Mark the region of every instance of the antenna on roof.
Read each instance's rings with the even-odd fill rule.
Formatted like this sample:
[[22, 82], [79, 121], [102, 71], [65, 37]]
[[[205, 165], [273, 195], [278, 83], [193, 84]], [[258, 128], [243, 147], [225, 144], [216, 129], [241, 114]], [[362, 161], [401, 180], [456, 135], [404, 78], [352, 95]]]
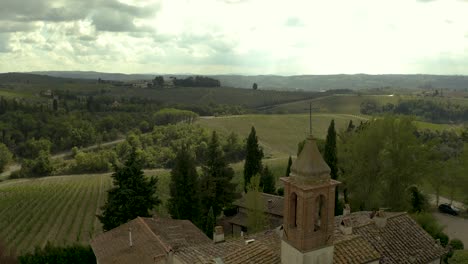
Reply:
[[132, 230], [130, 226], [128, 230], [129, 232], [129, 246], [132, 247], [133, 246], [132, 235], [132, 231], [131, 233]]

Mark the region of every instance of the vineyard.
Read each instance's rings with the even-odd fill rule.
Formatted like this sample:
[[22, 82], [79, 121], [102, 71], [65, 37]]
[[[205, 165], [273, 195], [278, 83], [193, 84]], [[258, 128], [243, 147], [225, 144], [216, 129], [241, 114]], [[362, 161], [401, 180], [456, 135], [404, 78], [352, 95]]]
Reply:
[[103, 204], [106, 198], [106, 191], [111, 185], [111, 179], [109, 174], [89, 175], [50, 177], [39, 179], [11, 181], [0, 183], [0, 240], [18, 253], [32, 250], [35, 246], [43, 246], [49, 241], [54, 244], [63, 245], [77, 243], [88, 243], [91, 238], [102, 231], [101, 224], [95, 216], [99, 211], [99, 207]]

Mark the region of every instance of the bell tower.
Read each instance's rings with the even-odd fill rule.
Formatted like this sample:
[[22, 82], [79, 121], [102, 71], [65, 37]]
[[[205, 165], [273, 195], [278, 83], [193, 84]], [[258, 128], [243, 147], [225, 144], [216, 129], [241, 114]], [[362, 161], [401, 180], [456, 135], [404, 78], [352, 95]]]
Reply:
[[292, 166], [290, 175], [281, 179], [284, 184], [284, 195], [285, 199], [283, 224], [284, 232], [281, 244], [281, 260], [283, 264], [289, 263], [296, 264], [333, 264], [333, 256], [334, 211], [335, 197], [335, 187], [341, 183], [330, 178], [330, 168], [323, 159], [317, 147], [316, 142], [312, 135], [307, 138], [303, 149]]

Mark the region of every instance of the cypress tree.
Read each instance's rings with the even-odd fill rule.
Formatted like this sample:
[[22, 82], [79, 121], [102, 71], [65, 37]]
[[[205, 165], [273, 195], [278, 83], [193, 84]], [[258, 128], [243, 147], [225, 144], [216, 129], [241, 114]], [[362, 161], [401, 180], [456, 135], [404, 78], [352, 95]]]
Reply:
[[247, 187], [252, 177], [260, 172], [262, 168], [262, 164], [263, 152], [258, 144], [258, 138], [257, 138], [255, 129], [252, 125], [251, 131], [247, 139], [246, 146], [246, 158], [244, 166], [244, 190], [247, 191]]
[[277, 193], [276, 192], [275, 184], [275, 180], [273, 175], [271, 171], [269, 170], [268, 166], [265, 166], [262, 171], [260, 181], [260, 186], [263, 190], [264, 193], [273, 194]]
[[205, 164], [202, 167], [201, 189], [203, 190], [202, 201], [203, 207], [203, 215], [207, 214], [210, 207], [212, 207], [215, 218], [220, 214], [224, 207], [231, 205], [235, 198], [235, 184], [231, 182], [234, 176], [234, 171], [227, 163], [218, 138], [217, 134], [214, 130], [208, 146]]
[[289, 157], [286, 171], [286, 175], [284, 176], [289, 177], [291, 170], [292, 163], [292, 159], [290, 155]]
[[171, 172], [171, 181], [169, 186], [170, 190], [170, 197], [168, 201], [168, 210], [173, 219], [186, 219], [192, 221], [194, 224], [199, 225], [200, 209], [200, 200], [198, 176], [194, 160], [187, 147], [182, 147], [178, 152], [176, 157], [174, 166]]
[[[331, 170], [331, 178], [335, 180], [338, 178], [337, 158], [336, 137], [335, 124], [333, 119], [329, 126], [326, 138], [324, 153], [324, 159], [326, 163], [327, 163]], [[335, 193], [335, 215], [341, 214], [342, 210], [339, 205], [338, 200], [338, 188], [336, 188]]]
[[103, 229], [107, 231], [127, 222], [139, 216], [144, 217], [150, 216], [150, 211], [161, 202], [156, 194], [157, 188], [157, 177], [146, 178], [141, 168], [141, 164], [137, 160], [137, 156], [134, 149], [122, 168], [115, 167], [115, 173], [112, 175], [114, 187], [108, 191], [108, 200], [102, 208], [102, 215], [97, 215], [103, 225]]
[[210, 207], [207, 217], [206, 225], [205, 229], [205, 233], [208, 237], [213, 238], [214, 227], [215, 223], [215, 216], [213, 211], [213, 207]]

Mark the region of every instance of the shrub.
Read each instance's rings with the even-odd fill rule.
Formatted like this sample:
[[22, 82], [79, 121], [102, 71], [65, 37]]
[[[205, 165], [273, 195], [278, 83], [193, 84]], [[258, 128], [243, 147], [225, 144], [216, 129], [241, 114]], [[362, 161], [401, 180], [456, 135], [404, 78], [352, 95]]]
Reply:
[[449, 246], [454, 250], [462, 250], [464, 249], [464, 245], [462, 241], [458, 239], [453, 239], [449, 242]]

